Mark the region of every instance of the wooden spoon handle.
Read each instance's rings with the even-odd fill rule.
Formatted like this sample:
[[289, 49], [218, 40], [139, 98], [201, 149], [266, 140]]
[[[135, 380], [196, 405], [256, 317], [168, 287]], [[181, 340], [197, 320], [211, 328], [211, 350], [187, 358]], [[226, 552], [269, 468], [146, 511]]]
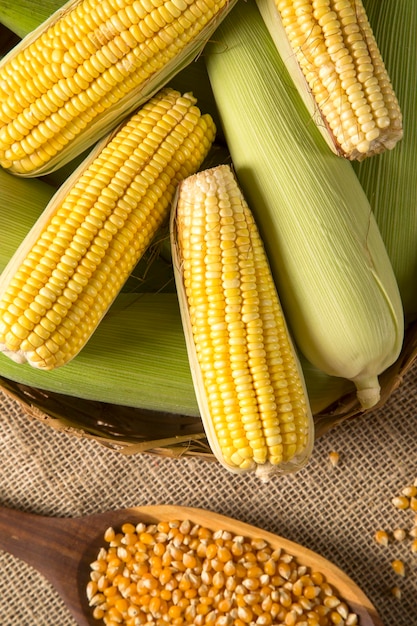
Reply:
[[0, 548], [25, 562], [43, 575], [56, 589], [63, 598], [76, 621], [79, 626], [87, 626], [91, 623], [80, 608], [80, 586], [78, 572], [80, 557], [91, 541], [91, 537], [88, 532], [84, 535], [79, 521], [67, 518], [48, 518], [43, 516], [0, 507]]
[[0, 507], [0, 548], [6, 551], [27, 563], [49, 578], [53, 577], [63, 565], [78, 560], [73, 548], [73, 539], [78, 533], [80, 524], [71, 519], [61, 518], [48, 518], [43, 516], [11, 509]]

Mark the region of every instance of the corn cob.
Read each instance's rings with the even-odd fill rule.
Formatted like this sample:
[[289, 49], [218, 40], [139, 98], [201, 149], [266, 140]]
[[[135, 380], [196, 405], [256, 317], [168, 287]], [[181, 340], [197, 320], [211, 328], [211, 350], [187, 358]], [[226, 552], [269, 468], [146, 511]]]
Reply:
[[199, 173], [180, 182], [171, 220], [171, 243], [182, 318], [200, 412], [212, 451], [223, 465], [232, 471], [255, 471], [266, 481], [272, 473], [302, 467], [308, 458], [312, 442], [313, 424], [301, 369], [290, 339], [268, 263], [255, 223], [229, 166], [223, 165]]
[[369, 204], [349, 161], [339, 158], [328, 149], [317, 128], [313, 125], [297, 92], [288, 88], [290, 78], [254, 2], [249, 0], [238, 4], [216, 32], [216, 42], [210, 43], [204, 55], [220, 116], [239, 182], [253, 212], [265, 244], [285, 313], [298, 347], [311, 363], [328, 374], [353, 380], [358, 390], [358, 398], [365, 409], [377, 404], [380, 396], [378, 375], [396, 361], [401, 349], [404, 331], [402, 306], [393, 270]]
[[352, 160], [359, 160], [393, 148], [402, 137], [402, 117], [400, 108], [361, 0], [257, 0], [257, 4], [278, 49], [294, 78], [295, 82], [313, 118], [331, 147], [336, 153]]
[[143, 0], [131, 3], [114, 0], [72, 0], [29, 35], [0, 62], [0, 165], [17, 174], [34, 176], [55, 169], [82, 152], [107, 133], [163, 86], [198, 54], [214, 29], [236, 0], [192, 1], [179, 0], [153, 4]]
[[387, 152], [374, 159], [365, 160], [354, 164], [355, 171], [370, 202], [387, 249], [398, 283], [402, 299], [406, 321], [411, 322], [417, 319], [417, 196], [416, 189], [417, 155], [417, 93], [414, 80], [410, 80], [410, 76], [415, 76], [417, 60], [417, 48], [414, 44], [414, 39], [417, 28], [417, 7], [415, 3], [386, 0], [382, 3], [368, 0], [364, 3], [371, 23], [377, 37], [389, 71], [393, 79], [406, 123], [406, 132], [403, 139], [394, 151]]
[[149, 245], [159, 227], [167, 216], [176, 185], [180, 180], [198, 169], [209, 150], [216, 131], [210, 115], [201, 115], [192, 96], [166, 89], [156, 95], [88, 158], [53, 198], [6, 268], [0, 279], [0, 348], [10, 357], [43, 369], [51, 369], [64, 364], [76, 355], [93, 332], [137, 262]]

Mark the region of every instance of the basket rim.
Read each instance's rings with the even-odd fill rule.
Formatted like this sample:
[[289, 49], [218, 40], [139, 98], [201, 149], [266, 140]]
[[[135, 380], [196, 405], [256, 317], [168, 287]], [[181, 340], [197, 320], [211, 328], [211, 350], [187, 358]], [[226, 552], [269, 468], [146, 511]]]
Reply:
[[[126, 454], [148, 453], [163, 456], [195, 456], [215, 461], [206, 438], [200, 416], [185, 416], [181, 414], [166, 413], [77, 398], [28, 386], [0, 376], [0, 390], [17, 403], [30, 419], [41, 421], [54, 429], [81, 438], [91, 439], [110, 449]], [[361, 409], [355, 391], [344, 395], [325, 409], [314, 414], [315, 440], [346, 421], [369, 414], [383, 407], [403, 382], [404, 378], [413, 366], [417, 356], [417, 319], [407, 329], [402, 350], [399, 357], [394, 364], [380, 375], [381, 399], [373, 408]], [[170, 427], [164, 438], [146, 437], [146, 425], [156, 422]], [[141, 432], [132, 428], [132, 424], [137, 426], [140, 422], [142, 428]]]

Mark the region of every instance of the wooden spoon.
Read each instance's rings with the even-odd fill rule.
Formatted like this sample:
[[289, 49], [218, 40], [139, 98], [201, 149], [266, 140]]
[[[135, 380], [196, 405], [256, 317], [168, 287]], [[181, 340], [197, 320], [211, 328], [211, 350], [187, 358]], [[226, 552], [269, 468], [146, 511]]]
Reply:
[[90, 573], [90, 563], [95, 560], [100, 547], [105, 545], [103, 534], [110, 525], [118, 529], [126, 521], [152, 523], [164, 520], [188, 520], [214, 530], [219, 529], [227, 530], [241, 536], [262, 538], [275, 547], [280, 547], [297, 558], [299, 562], [323, 573], [329, 583], [333, 584], [339, 594], [348, 604], [351, 610], [358, 614], [360, 626], [383, 626], [375, 608], [367, 597], [345, 573], [322, 556], [291, 541], [245, 523], [218, 514], [195, 508], [163, 505], [159, 506], [147, 506], [117, 510], [78, 518], [51, 518], [0, 507], [0, 548], [29, 564], [37, 570], [55, 586], [79, 626], [98, 626], [100, 622], [94, 619], [86, 597], [86, 587]]

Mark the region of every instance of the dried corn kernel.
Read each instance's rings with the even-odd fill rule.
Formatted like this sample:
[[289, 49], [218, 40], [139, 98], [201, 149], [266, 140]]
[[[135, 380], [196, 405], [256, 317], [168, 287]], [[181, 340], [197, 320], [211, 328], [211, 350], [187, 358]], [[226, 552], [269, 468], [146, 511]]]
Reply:
[[404, 577], [405, 575], [405, 566], [404, 562], [400, 559], [395, 559], [391, 564], [394, 571], [397, 574]]
[[391, 588], [391, 592], [394, 597], [398, 599], [401, 599], [401, 589], [397, 586], [395, 586]]
[[401, 528], [398, 528], [393, 531], [393, 537], [398, 541], [402, 541], [405, 539], [406, 535], [407, 534], [405, 529]]
[[384, 546], [388, 545], [389, 540], [388, 533], [384, 530], [377, 530], [374, 536], [375, 541], [380, 544]]
[[340, 456], [338, 452], [336, 451], [331, 451], [329, 454], [329, 460], [332, 466], [334, 467], [338, 464], [340, 460]]
[[409, 485], [411, 486], [406, 486], [406, 487], [402, 489], [401, 494], [409, 498], [417, 496], [417, 486], [413, 485]]
[[409, 498], [403, 495], [399, 496], [397, 496], [392, 499], [392, 502], [395, 507], [402, 510], [409, 508], [410, 503]]

